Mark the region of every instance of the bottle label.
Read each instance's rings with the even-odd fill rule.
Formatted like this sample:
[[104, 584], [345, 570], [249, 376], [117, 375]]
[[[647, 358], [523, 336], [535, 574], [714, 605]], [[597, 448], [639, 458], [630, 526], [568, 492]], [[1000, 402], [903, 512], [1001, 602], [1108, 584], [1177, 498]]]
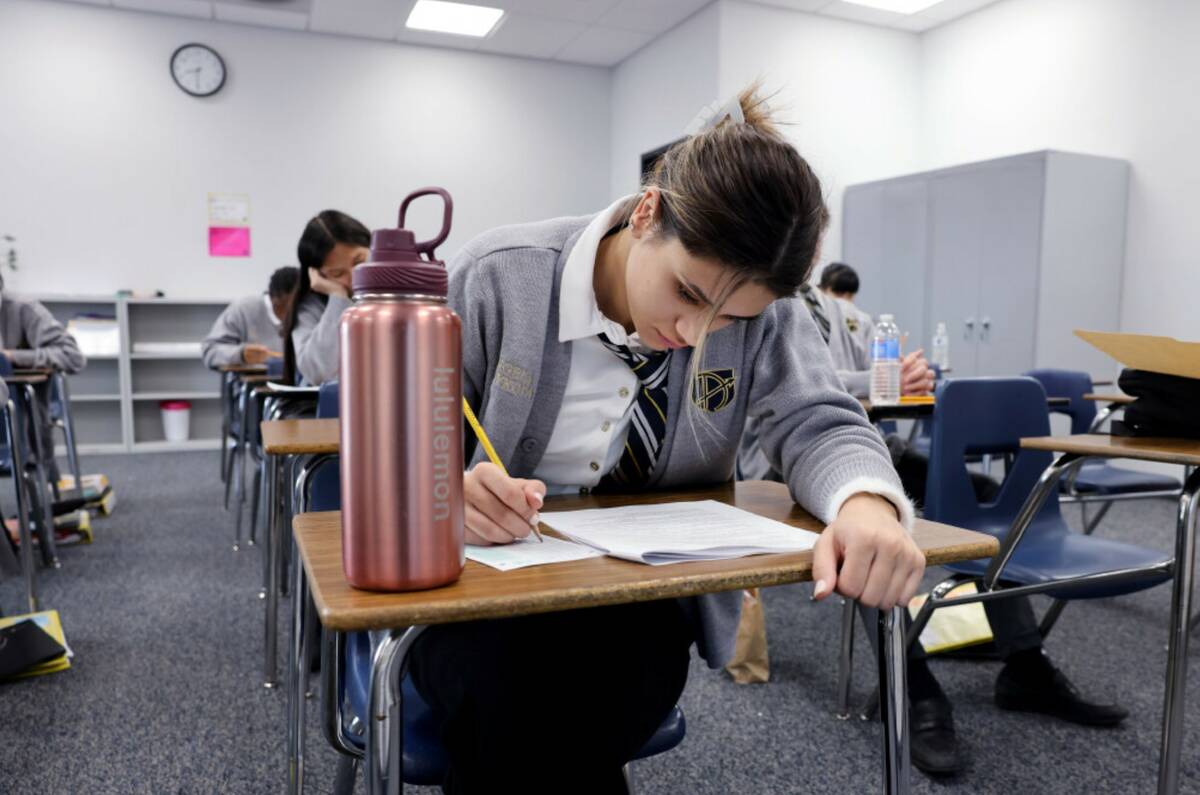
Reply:
[[872, 341], [872, 360], [889, 359], [899, 359], [899, 339], [877, 339]]
[[434, 376], [432, 380], [433, 404], [432, 442], [433, 448], [433, 518], [438, 521], [447, 520], [451, 516], [450, 503], [450, 462], [457, 416], [459, 409], [452, 391], [454, 368], [434, 368]]

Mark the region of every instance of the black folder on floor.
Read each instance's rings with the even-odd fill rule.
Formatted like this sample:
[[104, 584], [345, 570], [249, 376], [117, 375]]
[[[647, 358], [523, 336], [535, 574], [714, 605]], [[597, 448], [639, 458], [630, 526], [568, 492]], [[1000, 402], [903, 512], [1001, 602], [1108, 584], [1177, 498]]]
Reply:
[[8, 679], [42, 663], [52, 660], [65, 654], [67, 650], [32, 620], [25, 620], [0, 630], [0, 680]]

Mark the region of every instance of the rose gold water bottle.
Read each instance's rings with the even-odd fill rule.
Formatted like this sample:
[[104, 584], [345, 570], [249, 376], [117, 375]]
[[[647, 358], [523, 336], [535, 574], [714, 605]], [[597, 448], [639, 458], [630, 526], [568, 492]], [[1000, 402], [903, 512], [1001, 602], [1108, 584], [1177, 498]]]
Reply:
[[[464, 562], [463, 444], [461, 401], [461, 320], [447, 305], [448, 276], [443, 263], [434, 259], [433, 251], [449, 234], [453, 202], [445, 189], [427, 188], [408, 195], [399, 208], [399, 228], [377, 230], [372, 234], [371, 259], [353, 270], [353, 306], [342, 314], [340, 325], [340, 389], [343, 562], [346, 579], [357, 588], [386, 591], [418, 590], [447, 584], [459, 578]], [[443, 227], [435, 239], [418, 243], [411, 231], [404, 229], [406, 210], [415, 197], [437, 194], [444, 199]]]

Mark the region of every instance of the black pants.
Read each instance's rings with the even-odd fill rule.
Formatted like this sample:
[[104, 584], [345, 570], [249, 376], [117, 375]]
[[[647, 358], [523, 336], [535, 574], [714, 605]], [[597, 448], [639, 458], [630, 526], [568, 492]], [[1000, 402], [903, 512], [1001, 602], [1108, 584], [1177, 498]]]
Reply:
[[686, 683], [693, 633], [687, 618], [675, 600], [653, 602], [431, 627], [416, 641], [410, 657], [413, 682], [439, 719], [451, 766], [442, 790], [447, 793], [624, 793], [623, 767], [650, 738], [677, 701]]
[[[998, 654], [1003, 660], [1017, 652], [1040, 647], [1043, 640], [1028, 596], [983, 602], [984, 608], [993, 631]], [[927, 458], [915, 452], [899, 436], [888, 436], [887, 443], [897, 472], [906, 491], [919, 506], [925, 492], [929, 462]], [[991, 478], [979, 473], [970, 473], [973, 488], [980, 502], [991, 502], [999, 492], [1000, 484]], [[919, 642], [914, 644], [910, 657], [924, 657], [924, 650]], [[874, 611], [862, 614], [869, 628], [874, 628]]]

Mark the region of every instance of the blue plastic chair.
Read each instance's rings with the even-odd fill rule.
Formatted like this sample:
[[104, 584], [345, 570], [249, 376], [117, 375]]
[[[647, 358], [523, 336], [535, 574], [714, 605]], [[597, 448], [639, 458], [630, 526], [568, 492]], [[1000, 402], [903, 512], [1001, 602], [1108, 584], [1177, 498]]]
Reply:
[[[994, 535], [1003, 543], [1029, 495], [1052, 460], [1051, 453], [1020, 448], [1020, 438], [1050, 435], [1046, 393], [1035, 379], [1024, 377], [956, 379], [938, 386], [925, 505], [925, 518]], [[999, 581], [1007, 587], [1048, 584], [1124, 569], [1155, 569], [1122, 581], [1082, 582], [1047, 588], [1044, 592], [1058, 600], [1109, 597], [1150, 588], [1170, 579], [1170, 555], [1134, 545], [1072, 532], [1062, 519], [1057, 493], [1051, 492], [1000, 572]], [[1012, 465], [994, 503], [979, 504], [968, 476], [964, 458], [971, 454], [1012, 455]], [[980, 577], [988, 570], [989, 561], [969, 561], [945, 567], [958, 574]]]
[[[402, 681], [404, 717], [403, 723], [402, 768], [404, 782], [413, 785], [438, 785], [443, 781], [449, 765], [448, 756], [439, 736], [438, 727], [432, 711], [406, 674]], [[372, 650], [369, 633], [347, 633], [344, 645], [343, 674], [337, 696], [340, 703], [348, 703], [355, 718], [363, 722], [368, 712]], [[686, 734], [686, 721], [682, 711], [677, 705], [671, 711], [648, 742], [640, 749], [634, 760], [642, 759], [668, 751], [680, 744]], [[337, 466], [325, 466], [312, 475], [310, 509], [315, 511], [340, 509], [340, 474]], [[321, 385], [318, 401], [317, 418], [333, 418], [339, 416], [339, 390], [337, 380]], [[366, 738], [343, 731], [340, 739], [363, 751]]]
[[[1131, 495], [1144, 496], [1177, 496], [1182, 484], [1178, 479], [1165, 475], [1121, 468], [1104, 461], [1084, 461], [1072, 481], [1064, 481], [1059, 489], [1070, 497], [1099, 495], [1104, 496], [1124, 495], [1127, 500]], [[1071, 417], [1071, 434], [1085, 434], [1091, 432], [1097, 413], [1095, 402], [1083, 399], [1083, 395], [1094, 390], [1089, 373], [1075, 371], [1043, 369], [1030, 371], [1027, 375], [1039, 381], [1050, 396], [1069, 398], [1070, 406], [1051, 409]], [[1092, 521], [1085, 531], [1089, 534], [1112, 502], [1105, 502], [1101, 514]]]

